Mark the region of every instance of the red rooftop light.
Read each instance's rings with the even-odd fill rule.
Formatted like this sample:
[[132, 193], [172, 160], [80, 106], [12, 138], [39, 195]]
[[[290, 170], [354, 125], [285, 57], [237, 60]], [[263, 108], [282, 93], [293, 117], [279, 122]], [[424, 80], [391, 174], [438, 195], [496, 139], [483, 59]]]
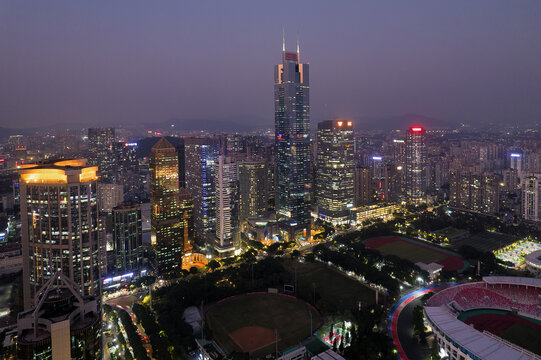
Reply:
[[412, 127], [411, 130], [413, 132], [419, 132], [423, 131], [423, 128], [421, 127]]

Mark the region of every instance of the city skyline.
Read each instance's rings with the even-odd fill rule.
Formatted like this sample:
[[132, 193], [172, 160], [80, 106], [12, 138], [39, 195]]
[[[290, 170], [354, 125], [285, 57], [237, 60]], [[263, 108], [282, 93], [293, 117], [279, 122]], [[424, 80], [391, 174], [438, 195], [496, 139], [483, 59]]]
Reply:
[[[240, 127], [247, 126], [272, 127], [272, 117], [268, 68], [278, 60], [282, 27], [286, 34], [286, 43], [290, 48], [299, 37], [302, 51], [315, 69], [312, 116], [314, 123], [328, 119], [345, 118], [365, 127], [397, 122], [406, 114], [432, 119], [434, 123], [502, 123], [517, 125], [537, 122], [541, 109], [536, 99], [541, 90], [541, 71], [537, 65], [541, 52], [536, 36], [540, 31], [541, 4], [528, 1], [519, 6], [501, 1], [457, 2], [446, 4], [418, 1], [405, 4], [391, 1], [374, 4], [341, 3], [331, 7], [322, 2], [288, 4], [291, 10], [278, 21], [264, 15], [277, 13], [277, 5], [238, 2], [231, 6], [218, 3], [190, 5], [167, 2], [157, 5], [122, 3], [94, 6], [59, 1], [52, 4], [6, 2], [0, 5], [0, 22], [5, 30], [0, 33], [0, 49], [4, 50], [4, 65], [0, 69], [0, 127], [12, 127], [109, 125], [162, 124], [178, 118], [185, 124], [198, 120], [201, 125]], [[203, 99], [212, 95], [213, 107], [201, 107]], [[322, 17], [333, 21], [333, 26], [320, 26]], [[237, 66], [243, 69], [241, 77], [229, 70]], [[302, 20], [292, 15], [303, 11]]]

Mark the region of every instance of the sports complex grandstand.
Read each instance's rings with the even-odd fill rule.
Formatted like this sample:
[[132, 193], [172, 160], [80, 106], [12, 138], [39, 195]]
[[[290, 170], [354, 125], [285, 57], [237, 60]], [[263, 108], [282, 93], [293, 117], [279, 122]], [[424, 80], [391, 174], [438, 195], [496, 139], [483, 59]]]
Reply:
[[440, 349], [440, 356], [455, 360], [474, 359], [500, 360], [541, 359], [541, 279], [513, 277], [484, 277], [483, 281], [458, 285], [440, 291], [429, 299], [424, 309], [425, 315], [437, 339]]

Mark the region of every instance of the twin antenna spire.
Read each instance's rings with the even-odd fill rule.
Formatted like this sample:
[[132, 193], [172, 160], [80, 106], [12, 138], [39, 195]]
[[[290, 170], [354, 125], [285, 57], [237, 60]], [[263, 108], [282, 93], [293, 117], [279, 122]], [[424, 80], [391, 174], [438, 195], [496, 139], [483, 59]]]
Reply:
[[[296, 48], [297, 56], [297, 61], [300, 62], [300, 53], [299, 38], [299, 34], [297, 31], [297, 44]], [[282, 32], [282, 50], [284, 54], [284, 59], [286, 50], [285, 45], [285, 31], [283, 27]]]

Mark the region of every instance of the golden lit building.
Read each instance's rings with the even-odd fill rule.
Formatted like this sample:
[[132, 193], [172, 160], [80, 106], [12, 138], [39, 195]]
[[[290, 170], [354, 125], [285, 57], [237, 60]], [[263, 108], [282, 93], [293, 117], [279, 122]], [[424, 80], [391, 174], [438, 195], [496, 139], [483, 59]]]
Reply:
[[184, 234], [182, 226], [182, 216], [179, 195], [178, 154], [176, 148], [168, 141], [162, 137], [153, 147], [151, 151], [150, 162], [150, 186], [151, 208], [151, 240], [156, 258], [158, 272], [167, 272], [180, 265], [183, 245], [181, 239]]
[[60, 271], [77, 285], [82, 295], [100, 296], [100, 268], [101, 262], [98, 232], [97, 185], [97, 166], [86, 166], [86, 158], [48, 163], [23, 165], [20, 169], [21, 234], [22, 240], [24, 309], [31, 309], [37, 291], [47, 282], [54, 273]]

